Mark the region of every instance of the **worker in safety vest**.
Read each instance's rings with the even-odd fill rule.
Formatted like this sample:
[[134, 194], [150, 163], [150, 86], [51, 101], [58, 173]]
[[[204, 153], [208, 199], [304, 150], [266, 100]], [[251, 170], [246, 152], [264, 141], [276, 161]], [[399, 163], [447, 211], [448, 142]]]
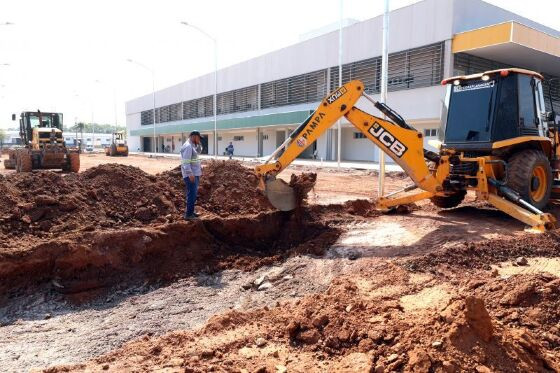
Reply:
[[181, 157], [181, 166], [182, 176], [186, 186], [186, 209], [184, 218], [188, 220], [197, 219], [199, 215], [194, 212], [199, 183], [202, 172], [201, 163], [198, 154], [202, 151], [201, 142], [201, 134], [196, 130], [191, 132], [188, 139], [182, 146], [180, 151]]

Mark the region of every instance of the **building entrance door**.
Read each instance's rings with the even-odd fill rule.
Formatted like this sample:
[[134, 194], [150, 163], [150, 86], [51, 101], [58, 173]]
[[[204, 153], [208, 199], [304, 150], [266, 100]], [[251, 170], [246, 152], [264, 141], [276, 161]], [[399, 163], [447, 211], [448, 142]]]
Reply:
[[276, 148], [277, 148], [283, 144], [286, 138], [285, 135], [285, 131], [283, 130], [281, 131], [276, 131]]
[[208, 154], [208, 135], [203, 135], [201, 136], [202, 154]]
[[143, 137], [143, 146], [142, 150], [145, 152], [153, 152], [152, 142], [152, 138], [148, 137]]

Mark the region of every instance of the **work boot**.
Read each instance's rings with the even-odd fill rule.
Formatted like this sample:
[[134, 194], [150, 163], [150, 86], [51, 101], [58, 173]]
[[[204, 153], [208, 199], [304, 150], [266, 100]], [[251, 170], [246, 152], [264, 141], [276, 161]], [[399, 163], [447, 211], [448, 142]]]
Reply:
[[197, 220], [200, 218], [195, 214], [194, 213], [190, 215], [187, 215], [183, 218], [186, 220]]

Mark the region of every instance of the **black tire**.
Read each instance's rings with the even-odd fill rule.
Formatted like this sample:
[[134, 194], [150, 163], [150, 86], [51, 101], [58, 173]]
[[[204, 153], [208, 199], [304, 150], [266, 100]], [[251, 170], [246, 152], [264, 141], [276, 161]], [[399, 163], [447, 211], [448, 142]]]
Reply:
[[539, 150], [530, 149], [518, 152], [511, 156], [508, 161], [508, 166], [507, 185], [520, 194], [521, 198], [541, 211], [548, 203], [551, 195], [553, 178], [552, 177], [552, 171], [549, 160], [543, 152]]
[[15, 155], [15, 169], [17, 173], [21, 172], [20, 163], [20, 153], [18, 150]]
[[68, 154], [69, 164], [69, 171], [72, 173], [78, 173], [80, 168], [80, 157], [79, 153], [70, 153]]
[[20, 155], [20, 172], [31, 172], [33, 168], [32, 159], [31, 154], [28, 153], [24, 151], [22, 151]]
[[440, 208], [453, 208], [459, 205], [464, 199], [466, 195], [466, 191], [462, 190], [464, 191], [459, 191], [447, 196], [435, 196], [430, 198], [431, 202], [436, 206]]

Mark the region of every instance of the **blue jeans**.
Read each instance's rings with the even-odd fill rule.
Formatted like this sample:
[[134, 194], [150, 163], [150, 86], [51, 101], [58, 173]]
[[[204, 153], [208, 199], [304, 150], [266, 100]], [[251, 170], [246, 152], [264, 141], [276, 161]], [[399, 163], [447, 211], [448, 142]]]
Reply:
[[184, 180], [186, 187], [186, 208], [185, 217], [193, 214], [196, 200], [200, 177], [195, 175], [195, 181], [192, 183], [189, 177], [185, 177]]

